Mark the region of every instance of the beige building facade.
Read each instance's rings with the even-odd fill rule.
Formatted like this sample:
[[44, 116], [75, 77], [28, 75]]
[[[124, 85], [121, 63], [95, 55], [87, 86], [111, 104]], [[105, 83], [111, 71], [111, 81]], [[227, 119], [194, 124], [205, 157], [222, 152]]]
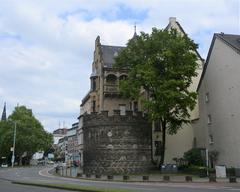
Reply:
[[[176, 135], [166, 135], [165, 162], [166, 163], [175, 163], [174, 158], [182, 158], [184, 153], [192, 148], [193, 148], [194, 142], [194, 134], [193, 129], [191, 124], [185, 124], [178, 132]], [[198, 59], [197, 62], [198, 63], [197, 76], [193, 77], [191, 86], [189, 87], [189, 91], [197, 91], [197, 87], [201, 76], [204, 63], [204, 61], [198, 52], [196, 50], [195, 54], [196, 54]], [[161, 135], [161, 129], [153, 127], [153, 154], [158, 154], [156, 153], [157, 149], [156, 148], [160, 145], [162, 136]], [[175, 17], [170, 17], [169, 19], [169, 23], [166, 28], [167, 30], [171, 30], [171, 28], [176, 29], [180, 34], [185, 35], [186, 35], [185, 31], [184, 30], [180, 24], [176, 19]], [[192, 122], [193, 121], [199, 118], [199, 113], [198, 104], [197, 104], [194, 109], [194, 110], [190, 112], [191, 118]], [[155, 155], [153, 160], [157, 161], [160, 160], [159, 156]]]
[[228, 167], [233, 167], [240, 168], [240, 150], [239, 146], [240, 142], [240, 80], [240, 35], [231, 35], [220, 33], [222, 34], [214, 34], [211, 45], [198, 89], [200, 119], [193, 123], [194, 130], [194, 134], [196, 138], [196, 146], [200, 148], [208, 149], [209, 152], [215, 151], [219, 154], [216, 159], [211, 158], [210, 153], [210, 166], [213, 166], [217, 164], [224, 165]]

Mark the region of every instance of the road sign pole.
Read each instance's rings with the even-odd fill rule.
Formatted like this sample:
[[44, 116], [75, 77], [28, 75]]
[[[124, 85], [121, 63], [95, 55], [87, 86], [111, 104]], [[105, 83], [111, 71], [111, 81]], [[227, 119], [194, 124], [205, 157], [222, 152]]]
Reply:
[[15, 150], [16, 136], [16, 122], [14, 122], [14, 131], [13, 144], [12, 158], [11, 160], [12, 166], [13, 167], [14, 166], [15, 158]]

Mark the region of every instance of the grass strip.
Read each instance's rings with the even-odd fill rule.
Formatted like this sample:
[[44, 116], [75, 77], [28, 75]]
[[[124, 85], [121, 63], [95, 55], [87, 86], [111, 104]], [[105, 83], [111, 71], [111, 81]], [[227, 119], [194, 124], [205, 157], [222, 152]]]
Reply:
[[93, 186], [86, 186], [70, 184], [66, 184], [48, 183], [40, 183], [28, 182], [16, 181], [12, 181], [13, 184], [29, 185], [32, 186], [43, 187], [59, 189], [70, 190], [74, 191], [89, 192], [134, 192], [133, 190], [123, 189], [105, 188], [101, 188]]

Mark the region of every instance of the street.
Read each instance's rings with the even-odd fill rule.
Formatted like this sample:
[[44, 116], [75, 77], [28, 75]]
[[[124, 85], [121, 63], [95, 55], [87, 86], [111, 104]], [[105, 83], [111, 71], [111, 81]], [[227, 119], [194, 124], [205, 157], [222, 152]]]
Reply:
[[[8, 192], [6, 191], [13, 192], [56, 192], [63, 191], [58, 189], [53, 189], [38, 187], [29, 186], [13, 184], [9, 181], [6, 181], [0, 180], [0, 192]], [[63, 190], [66, 192], [70, 192], [71, 191]]]
[[139, 183], [117, 182], [95, 181], [79, 179], [71, 178], [66, 178], [54, 176], [48, 173], [49, 168], [39, 167], [28, 167], [26, 168], [10, 168], [0, 169], [0, 192], [11, 191], [16, 192], [35, 191], [33, 192], [44, 191], [64, 191], [57, 189], [50, 189], [39, 187], [28, 186], [12, 184], [11, 181], [39, 182], [44, 183], [63, 183], [76, 184], [84, 186], [95, 186], [101, 188], [110, 188], [125, 189], [129, 189], [133, 191], [161, 192], [209, 192], [216, 191], [221, 192], [238, 191], [240, 192], [239, 184], [232, 185], [224, 183], [160, 183], [162, 182], [156, 183], [145, 183], [137, 182]]

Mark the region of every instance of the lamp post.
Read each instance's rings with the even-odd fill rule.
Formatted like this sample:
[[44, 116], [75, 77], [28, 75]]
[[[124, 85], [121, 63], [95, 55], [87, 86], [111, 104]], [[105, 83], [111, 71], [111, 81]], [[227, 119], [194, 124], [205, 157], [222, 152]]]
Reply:
[[14, 122], [14, 133], [13, 142], [12, 155], [11, 164], [12, 162], [12, 168], [14, 166], [15, 156], [15, 150], [16, 136], [16, 122]]
[[209, 155], [207, 147], [206, 149], [206, 162], [207, 172], [207, 176], [209, 176], [209, 169], [208, 171], [209, 167]]

